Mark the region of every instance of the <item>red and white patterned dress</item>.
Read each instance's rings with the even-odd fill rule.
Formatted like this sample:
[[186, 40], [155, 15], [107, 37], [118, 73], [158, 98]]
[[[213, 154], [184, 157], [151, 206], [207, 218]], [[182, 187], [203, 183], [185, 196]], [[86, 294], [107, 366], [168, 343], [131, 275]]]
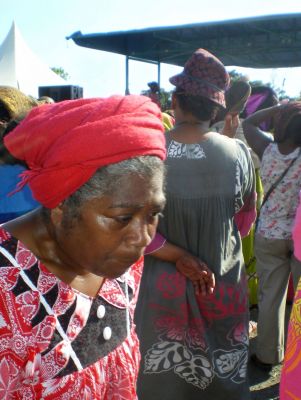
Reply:
[[[136, 380], [140, 361], [139, 344], [132, 319], [143, 266], [143, 259], [135, 263], [123, 277], [105, 281], [98, 295], [92, 298], [77, 291], [48, 271], [22, 243], [0, 228], [0, 245], [14, 257], [21, 269], [14, 265], [0, 252], [0, 399], [89, 400], [136, 400]], [[78, 369], [70, 353], [70, 348], [74, 351], [83, 369]], [[38, 291], [31, 289], [20, 270], [22, 269]], [[52, 315], [47, 311], [41, 300], [39, 291], [52, 310]], [[64, 340], [58, 330], [57, 319], [64, 332]]]

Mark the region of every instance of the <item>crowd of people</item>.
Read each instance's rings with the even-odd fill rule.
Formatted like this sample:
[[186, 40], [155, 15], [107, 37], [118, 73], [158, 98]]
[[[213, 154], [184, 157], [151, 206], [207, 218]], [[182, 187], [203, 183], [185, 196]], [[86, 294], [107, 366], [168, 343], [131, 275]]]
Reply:
[[[133, 95], [71, 100], [56, 103], [50, 99], [34, 99], [13, 88], [0, 87], [0, 392], [2, 399], [169, 400], [250, 400], [248, 364], [265, 371], [271, 371], [275, 365], [283, 363], [280, 392], [280, 400], [301, 399], [301, 387], [298, 377], [301, 372], [301, 205], [298, 200], [301, 187], [301, 102], [293, 101], [281, 104], [271, 87], [253, 87], [245, 80], [233, 82], [221, 61], [205, 49], [198, 49], [188, 58], [182, 72], [169, 79], [174, 88], [170, 110], [160, 110], [158, 83], [149, 82], [150, 96]], [[249, 354], [249, 335], [254, 326], [249, 322], [249, 308], [258, 304], [257, 342], [255, 354]], [[290, 278], [293, 283], [295, 294], [285, 351], [285, 309]]]

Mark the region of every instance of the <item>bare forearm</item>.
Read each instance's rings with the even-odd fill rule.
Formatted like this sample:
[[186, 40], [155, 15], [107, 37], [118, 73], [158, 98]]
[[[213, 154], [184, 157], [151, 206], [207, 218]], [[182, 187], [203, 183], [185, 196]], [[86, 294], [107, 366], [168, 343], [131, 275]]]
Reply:
[[187, 253], [185, 250], [179, 247], [174, 245], [171, 243], [166, 241], [162, 247], [155, 251], [151, 253], [151, 255], [164, 261], [167, 261], [172, 263], [176, 263], [178, 259]]
[[278, 111], [279, 109], [279, 105], [278, 105], [276, 106], [275, 106], [267, 108], [260, 110], [249, 116], [244, 120], [244, 123], [246, 123], [259, 127], [260, 124], [268, 119], [272, 118]]
[[215, 279], [214, 275], [207, 265], [200, 260], [196, 257], [189, 253], [185, 250], [166, 241], [162, 247], [155, 251], [151, 253], [151, 255], [161, 260], [166, 261], [173, 263], [178, 271], [179, 272], [191, 281], [194, 287], [196, 295], [202, 294], [204, 296], [213, 292], [215, 285]]

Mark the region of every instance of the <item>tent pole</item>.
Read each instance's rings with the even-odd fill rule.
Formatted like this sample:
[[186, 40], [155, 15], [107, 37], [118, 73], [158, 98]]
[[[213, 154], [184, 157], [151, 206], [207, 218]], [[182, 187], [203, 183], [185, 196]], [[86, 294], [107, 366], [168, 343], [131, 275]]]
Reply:
[[125, 72], [126, 78], [126, 82], [125, 95], [129, 95], [130, 94], [129, 89], [129, 56], [126, 56], [126, 68]]
[[158, 76], [158, 85], [160, 89], [160, 85], [161, 71], [161, 64], [162, 63], [158, 62], [158, 68], [157, 72]]

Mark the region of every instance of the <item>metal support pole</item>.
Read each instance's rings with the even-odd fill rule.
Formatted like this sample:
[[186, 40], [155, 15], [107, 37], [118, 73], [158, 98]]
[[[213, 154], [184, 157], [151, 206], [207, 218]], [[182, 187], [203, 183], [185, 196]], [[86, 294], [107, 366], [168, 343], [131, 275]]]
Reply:
[[126, 56], [126, 82], [125, 95], [129, 95], [130, 94], [129, 87], [129, 56]]
[[160, 85], [161, 71], [161, 65], [159, 61], [158, 64], [158, 71], [157, 69], [158, 77], [158, 85], [160, 89]]

